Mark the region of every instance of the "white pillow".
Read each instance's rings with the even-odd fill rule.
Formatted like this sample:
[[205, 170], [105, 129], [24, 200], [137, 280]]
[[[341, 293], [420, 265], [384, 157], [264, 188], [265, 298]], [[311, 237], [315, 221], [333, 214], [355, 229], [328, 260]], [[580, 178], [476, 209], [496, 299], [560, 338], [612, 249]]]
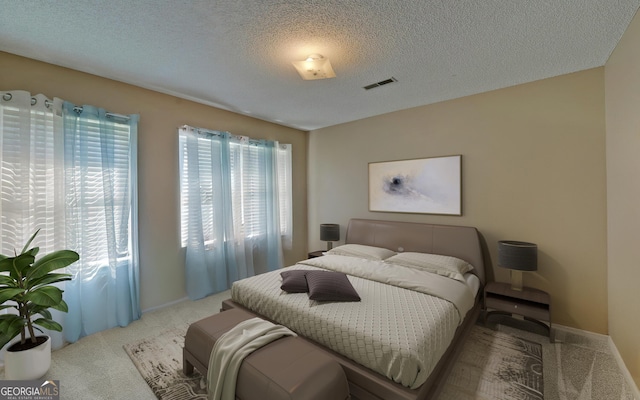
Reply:
[[355, 244], [346, 244], [333, 248], [323, 254], [348, 256], [362, 258], [372, 260], [384, 260], [398, 253], [388, 249], [371, 246]]
[[424, 270], [463, 282], [465, 281], [464, 274], [472, 270], [473, 266], [465, 261], [454, 257], [426, 253], [404, 252], [396, 255], [385, 260], [386, 263]]

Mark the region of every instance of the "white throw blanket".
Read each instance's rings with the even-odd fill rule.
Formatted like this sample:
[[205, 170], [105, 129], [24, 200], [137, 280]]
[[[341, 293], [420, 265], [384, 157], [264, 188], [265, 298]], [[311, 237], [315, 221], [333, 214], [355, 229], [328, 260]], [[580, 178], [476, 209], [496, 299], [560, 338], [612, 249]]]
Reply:
[[253, 318], [241, 322], [220, 337], [216, 342], [212, 351], [209, 362], [207, 382], [208, 400], [234, 400], [237, 375], [243, 359], [261, 347], [284, 336], [297, 336], [294, 332], [283, 326], [274, 324], [259, 318]]

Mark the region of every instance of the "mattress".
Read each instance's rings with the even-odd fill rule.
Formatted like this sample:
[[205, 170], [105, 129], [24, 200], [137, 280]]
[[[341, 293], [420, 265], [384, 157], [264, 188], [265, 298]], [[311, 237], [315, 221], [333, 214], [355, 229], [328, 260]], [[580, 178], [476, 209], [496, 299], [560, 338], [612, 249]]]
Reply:
[[231, 290], [231, 296], [234, 301], [282, 325], [367, 367], [408, 388], [415, 389], [423, 384], [452, 340], [456, 329], [473, 305], [475, 295], [473, 278], [461, 282], [424, 271], [398, 266], [390, 266], [382, 262], [342, 256], [323, 256], [302, 262], [287, 268], [294, 269], [321, 270], [326, 269], [345, 272], [361, 298], [361, 302], [317, 302], [309, 299], [306, 293], [286, 293], [280, 289], [282, 280], [280, 274], [284, 269], [263, 274], [235, 282]]

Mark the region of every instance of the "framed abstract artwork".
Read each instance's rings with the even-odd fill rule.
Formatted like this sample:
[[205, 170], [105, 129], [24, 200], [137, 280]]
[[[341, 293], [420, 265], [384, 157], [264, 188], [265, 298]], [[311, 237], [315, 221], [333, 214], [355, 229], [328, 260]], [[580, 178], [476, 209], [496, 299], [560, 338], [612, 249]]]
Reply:
[[451, 215], [462, 215], [461, 196], [461, 155], [395, 161], [377, 162], [369, 163], [369, 211], [384, 212], [421, 213]]

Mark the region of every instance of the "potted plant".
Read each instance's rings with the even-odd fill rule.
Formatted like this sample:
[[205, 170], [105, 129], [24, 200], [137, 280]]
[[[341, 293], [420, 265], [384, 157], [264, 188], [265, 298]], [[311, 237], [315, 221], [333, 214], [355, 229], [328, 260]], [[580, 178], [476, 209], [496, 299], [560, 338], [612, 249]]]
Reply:
[[0, 255], [0, 309], [15, 309], [17, 313], [0, 314], [0, 349], [20, 334], [20, 340], [9, 346], [5, 354], [5, 379], [32, 380], [41, 378], [49, 370], [51, 359], [51, 340], [47, 335], [36, 336], [35, 330], [42, 332], [37, 326], [56, 331], [62, 331], [62, 326], [52, 319], [50, 308], [64, 312], [68, 312], [68, 307], [62, 296], [63, 290], [52, 284], [72, 279], [70, 274], [51, 272], [68, 266], [79, 259], [78, 253], [70, 250], [60, 250], [43, 256], [36, 261], [35, 257], [39, 251], [38, 247], [29, 248], [39, 231], [38, 229], [30, 238], [20, 253], [13, 256]]

